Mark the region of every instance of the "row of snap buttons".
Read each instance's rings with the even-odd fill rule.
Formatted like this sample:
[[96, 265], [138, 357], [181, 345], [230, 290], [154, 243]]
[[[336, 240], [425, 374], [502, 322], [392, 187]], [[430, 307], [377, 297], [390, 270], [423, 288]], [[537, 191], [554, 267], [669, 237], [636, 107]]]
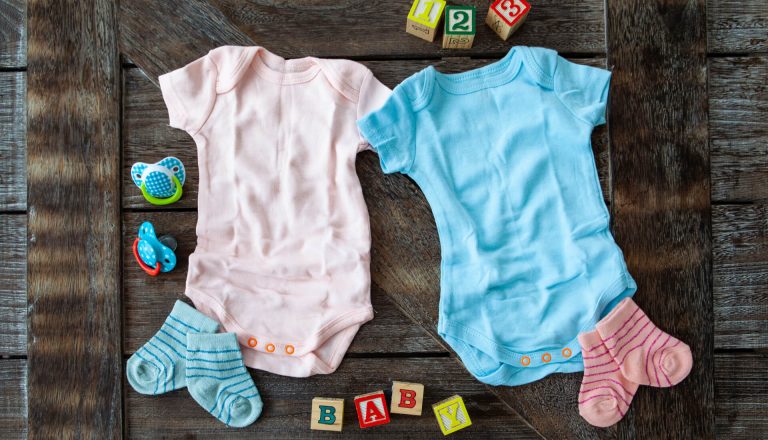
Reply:
[[[247, 342], [249, 347], [254, 348], [257, 346], [258, 342], [256, 338], [250, 337]], [[285, 352], [289, 355], [294, 353], [295, 349], [293, 345], [287, 344], [285, 347]], [[268, 343], [265, 348], [267, 352], [272, 353], [275, 351], [275, 345], [271, 343]]]
[[[522, 366], [526, 366], [530, 365], [531, 361], [530, 356], [522, 356], [521, 361], [520, 360]], [[552, 357], [550, 353], [547, 352], [542, 355], [541, 362], [547, 363], [551, 361]], [[568, 348], [564, 348], [561, 352], [564, 358], [568, 358], [572, 355], [572, 351]]]

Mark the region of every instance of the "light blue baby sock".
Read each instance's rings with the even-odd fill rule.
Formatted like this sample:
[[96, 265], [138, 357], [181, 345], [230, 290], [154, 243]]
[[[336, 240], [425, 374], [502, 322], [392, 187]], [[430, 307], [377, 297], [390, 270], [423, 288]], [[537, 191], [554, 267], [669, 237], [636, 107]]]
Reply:
[[217, 419], [232, 427], [244, 427], [250, 425], [260, 416], [263, 404], [259, 393], [243, 362], [238, 342], [234, 333], [209, 334], [187, 333], [187, 381], [189, 392], [197, 402]]
[[127, 361], [127, 378], [132, 387], [139, 393], [156, 395], [181, 388], [187, 385], [186, 376], [186, 340], [188, 334], [205, 333], [213, 333], [217, 331], [218, 323], [182, 301], [176, 301], [175, 305], [158, 332]]

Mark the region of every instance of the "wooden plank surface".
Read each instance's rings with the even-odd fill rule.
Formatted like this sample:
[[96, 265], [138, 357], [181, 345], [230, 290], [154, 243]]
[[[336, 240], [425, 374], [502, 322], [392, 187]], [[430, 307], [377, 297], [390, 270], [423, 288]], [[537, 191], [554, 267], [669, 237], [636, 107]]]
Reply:
[[55, 2], [44, 0], [29, 0], [28, 107], [28, 240], [29, 364], [29, 437], [34, 438], [120, 438], [122, 433], [120, 279], [119, 154], [120, 74], [115, 33], [115, 3], [110, 0], [85, 0], [78, 2]]
[[759, 200], [768, 202], [768, 56], [757, 56], [713, 58], [709, 60], [709, 71], [710, 135], [712, 171], [712, 200], [718, 202], [743, 202]]
[[0, 272], [0, 335], [0, 356], [17, 356], [26, 354], [27, 349], [26, 296], [26, 216], [21, 214], [2, 214], [0, 218]]
[[26, 56], [27, 52], [26, 43], [26, 8], [27, 4], [26, 0], [3, 0], [0, 4], [0, 68], [20, 68], [26, 66]]
[[764, 437], [768, 431], [768, 380], [768, 356], [765, 352], [747, 353], [715, 353], [715, 390], [717, 413], [716, 422], [718, 438], [732, 440], [753, 440]]
[[[474, 48], [466, 51], [448, 51], [440, 49], [439, 38], [430, 43], [404, 33], [405, 23], [411, 2], [407, 0], [352, 0], [319, 2], [308, 0], [263, 4], [252, 1], [231, 0], [170, 2], [156, 2], [149, 0], [121, 1], [121, 50], [154, 79], [160, 74], [194, 60], [209, 50], [224, 44], [261, 44], [284, 57], [292, 58], [310, 55], [321, 57], [361, 57], [367, 59], [402, 57], [413, 58], [431, 58], [461, 54], [501, 56], [515, 43], [548, 47], [572, 54], [604, 54], [603, 2], [596, 0], [569, 2], [546, 0], [536, 2], [524, 26], [507, 43], [501, 40], [483, 23], [489, 2], [476, 0], [470, 3], [478, 6], [477, 31]], [[344, 35], [344, 44], [338, 44], [338, 35]], [[185, 17], [174, 21], [168, 17]]]
[[0, 72], [0, 211], [21, 211], [26, 209], [26, 173], [25, 169], [26, 135], [26, 83], [25, 72]]
[[[516, 419], [513, 413], [481, 384], [472, 378], [451, 358], [417, 358], [359, 359], [347, 357], [333, 375], [318, 375], [307, 378], [287, 378], [251, 370], [255, 382], [264, 400], [264, 412], [254, 424], [244, 429], [229, 429], [208, 414], [191, 399], [186, 389], [155, 397], [139, 395], [126, 386], [126, 416], [127, 436], [133, 439], [188, 439], [191, 432], [203, 439], [214, 434], [216, 438], [237, 439], [267, 438], [272, 439], [290, 439], [310, 437], [327, 438], [339, 438], [339, 434], [309, 430], [311, 403], [313, 396], [345, 398], [343, 438], [389, 438], [434, 439], [442, 437], [430, 405], [454, 394], [462, 395], [473, 425], [452, 435], [451, 439], [530, 439], [539, 438], [533, 430]], [[393, 415], [391, 424], [360, 430], [352, 400], [355, 395], [379, 390], [390, 393], [393, 379], [425, 384], [424, 413], [420, 416]], [[576, 405], [576, 395], [566, 398], [571, 404]]]
[[[186, 133], [168, 126], [168, 114], [159, 89], [138, 69], [126, 69], [125, 74], [125, 108], [123, 118], [123, 130], [124, 134], [122, 167], [123, 207], [127, 208], [158, 209], [144, 200], [139, 190], [133, 183], [130, 176], [130, 167], [136, 162], [141, 161], [151, 163], [171, 155], [180, 158], [185, 165], [188, 175], [184, 188], [184, 196], [180, 202], [159, 209], [196, 208], [198, 177], [196, 150], [193, 140]], [[453, 72], [483, 66], [495, 60], [459, 58], [432, 62], [425, 60], [417, 60], [364, 62], [385, 85], [393, 87], [410, 75], [432, 64], [442, 71]], [[594, 131], [592, 141], [602, 187], [607, 201], [609, 194], [609, 157], [607, 137], [607, 131], [604, 126]], [[594, 66], [605, 67], [605, 61], [602, 57], [574, 60], [581, 63]]]
[[[609, 118], [613, 184], [613, 230], [639, 288], [635, 299], [655, 323], [691, 346], [695, 367], [684, 382], [670, 389], [641, 390], [635, 397], [629, 414], [617, 427], [621, 438], [666, 438], [673, 433], [677, 438], [714, 438], [713, 367], [713, 321], [711, 280], [710, 173], [707, 122], [707, 97], [705, 7], [703, 1], [674, 0], [663, 2], [629, 2], [622, 0], [608, 0], [607, 5], [608, 57], [613, 73]], [[653, 29], [653, 32], [638, 32], [638, 29]]]
[[708, 51], [712, 53], [746, 53], [765, 52], [768, 48], [768, 7], [765, 0], [707, 0]]
[[[123, 256], [123, 303], [125, 320], [124, 349], [126, 354], [131, 354], [148, 340], [164, 322], [176, 299], [185, 299], [184, 294], [188, 256], [194, 249], [196, 238], [195, 234], [196, 212], [124, 213], [124, 234], [122, 242]], [[392, 304], [381, 289], [374, 285], [372, 289], [372, 298], [375, 314], [374, 320], [363, 326], [347, 352], [360, 354], [371, 353], [447, 353], [445, 349], [419, 327], [415, 325]], [[179, 264], [173, 271], [154, 278], [146, 275], [138, 266], [130, 248], [142, 221], [151, 221], [160, 234], [171, 233], [177, 240], [179, 247], [176, 252]]]
[[714, 279], [713, 283], [715, 320], [715, 347], [719, 349], [768, 349], [768, 206], [761, 204], [753, 205], [727, 205], [713, 207], [712, 227], [713, 231]]
[[27, 439], [27, 389], [26, 385], [27, 371], [27, 361], [20, 359], [0, 359], [0, 438], [6, 440]]

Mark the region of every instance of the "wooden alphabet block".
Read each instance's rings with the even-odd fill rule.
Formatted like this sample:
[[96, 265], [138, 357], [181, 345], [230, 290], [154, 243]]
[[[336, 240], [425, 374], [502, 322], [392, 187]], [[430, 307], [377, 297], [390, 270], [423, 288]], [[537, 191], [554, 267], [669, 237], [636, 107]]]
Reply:
[[521, 26], [531, 9], [530, 4], [525, 0], [496, 0], [490, 6], [486, 20], [486, 22], [504, 41]]
[[430, 42], [434, 41], [438, 26], [442, 17], [442, 13], [446, 4], [444, 0], [414, 0], [413, 4], [408, 15], [406, 26], [406, 32]]
[[382, 390], [375, 392], [355, 397], [354, 402], [357, 412], [360, 428], [366, 428], [386, 424], [390, 422], [390, 416], [387, 408], [385, 395]]
[[433, 409], [439, 425], [443, 434], [447, 435], [472, 425], [472, 423], [468, 414], [462, 398], [457, 395], [455, 395], [433, 405]]
[[392, 413], [421, 416], [422, 412], [422, 408], [424, 393], [424, 384], [393, 381], [393, 385], [390, 412]]
[[476, 14], [474, 6], [447, 6], [445, 10], [445, 24], [442, 48], [465, 49], [470, 49], [472, 46], [476, 32], [475, 20], [476, 22]]
[[315, 397], [312, 401], [311, 420], [311, 430], [335, 431], [339, 432], [342, 431], [344, 404], [344, 399]]

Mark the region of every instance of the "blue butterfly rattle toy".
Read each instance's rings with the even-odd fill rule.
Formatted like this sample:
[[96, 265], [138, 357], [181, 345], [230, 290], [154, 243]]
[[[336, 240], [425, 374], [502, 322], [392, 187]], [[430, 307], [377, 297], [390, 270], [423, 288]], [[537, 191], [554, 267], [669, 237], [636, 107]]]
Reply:
[[153, 225], [149, 222], [143, 222], [139, 229], [138, 235], [133, 244], [133, 253], [141, 268], [151, 276], [156, 276], [161, 272], [169, 272], [175, 268], [177, 260], [174, 252], [177, 246], [176, 239], [169, 235], [164, 235], [157, 238]]
[[140, 188], [145, 199], [149, 202], [155, 205], [167, 205], [176, 202], [181, 198], [183, 185], [186, 177], [183, 163], [178, 159], [174, 157], [167, 157], [153, 164], [148, 164], [141, 162], [135, 163], [131, 168], [131, 177], [135, 185]]

